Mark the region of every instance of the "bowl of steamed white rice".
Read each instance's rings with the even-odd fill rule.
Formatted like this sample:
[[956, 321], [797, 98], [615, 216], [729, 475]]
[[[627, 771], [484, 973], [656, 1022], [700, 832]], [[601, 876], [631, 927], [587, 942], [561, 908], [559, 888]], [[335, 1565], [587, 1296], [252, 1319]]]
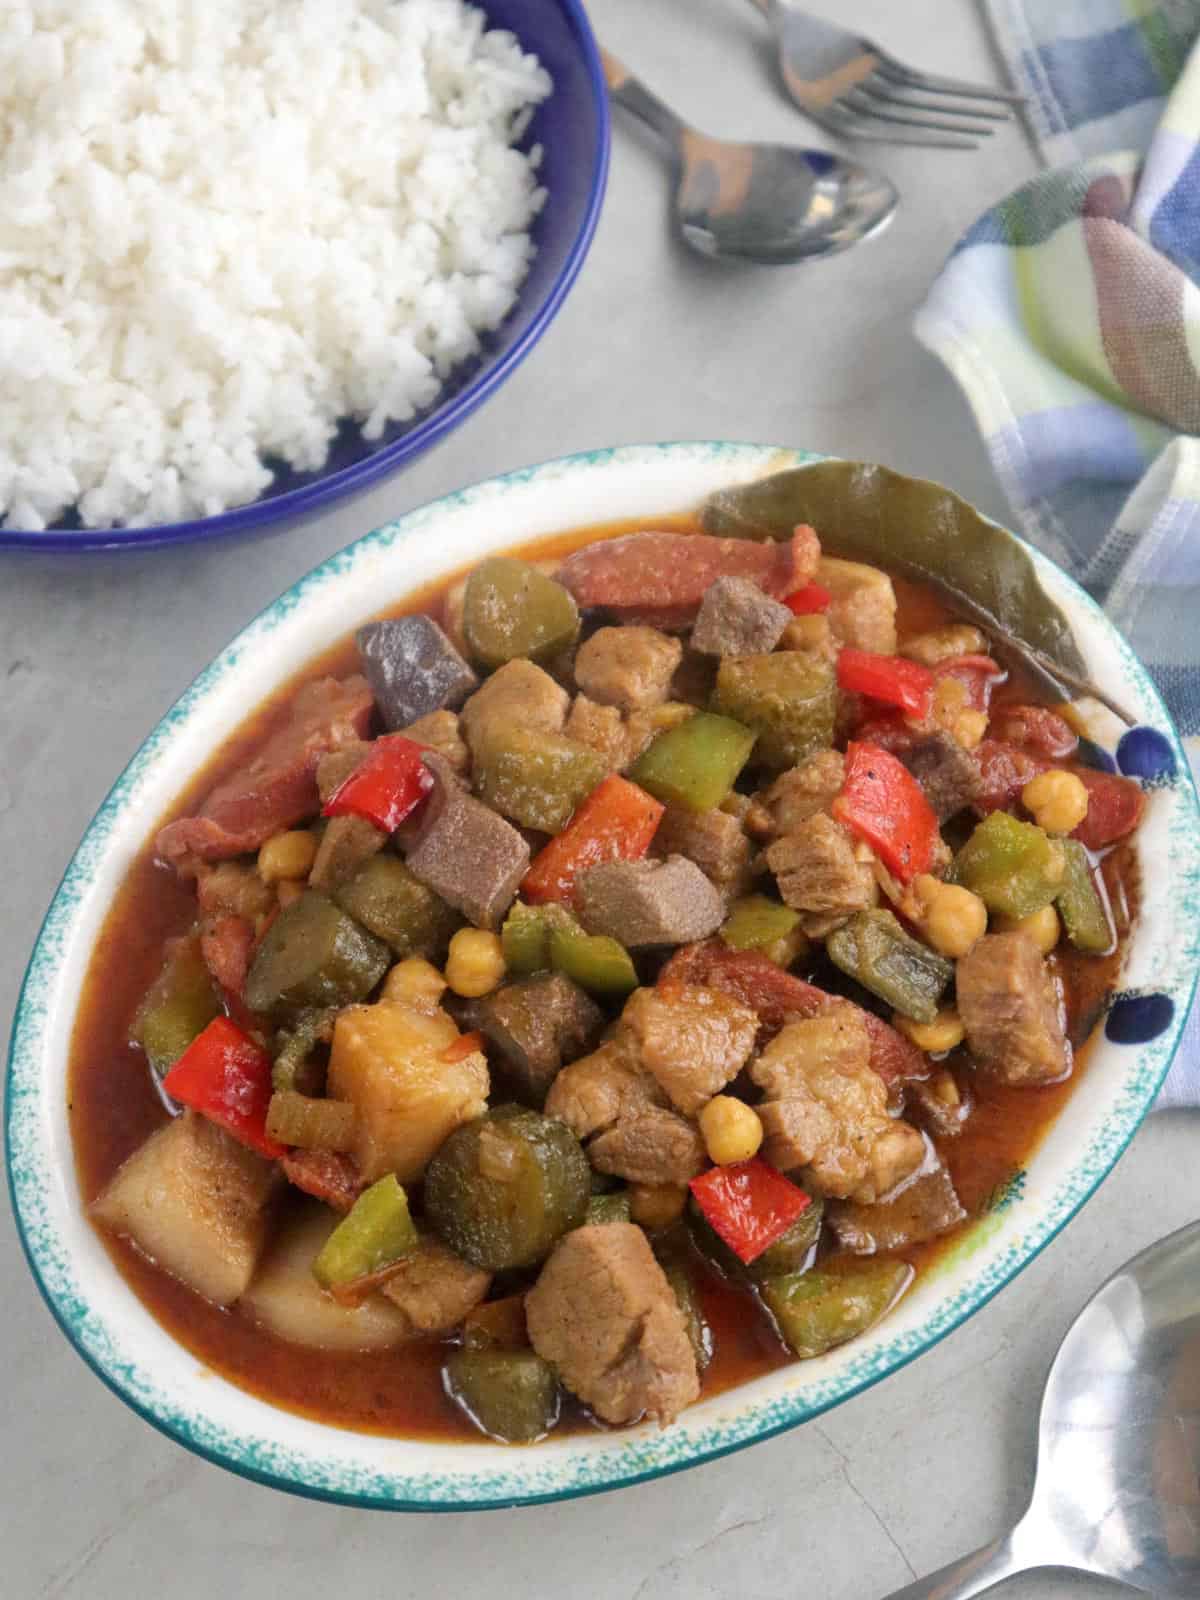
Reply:
[[95, 0], [0, 0], [0, 508], [0, 548], [135, 548], [278, 528], [392, 473], [444, 436], [491, 396], [538, 341], [574, 283], [595, 231], [608, 167], [608, 114], [600, 59], [580, 0]]

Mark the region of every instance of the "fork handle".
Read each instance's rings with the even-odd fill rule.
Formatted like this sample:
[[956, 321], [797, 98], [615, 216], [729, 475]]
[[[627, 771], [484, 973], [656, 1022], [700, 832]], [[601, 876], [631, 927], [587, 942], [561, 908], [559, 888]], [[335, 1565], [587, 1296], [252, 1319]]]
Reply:
[[610, 97], [653, 129], [678, 153], [689, 130], [679, 117], [640, 82], [619, 59], [600, 46], [600, 54]]

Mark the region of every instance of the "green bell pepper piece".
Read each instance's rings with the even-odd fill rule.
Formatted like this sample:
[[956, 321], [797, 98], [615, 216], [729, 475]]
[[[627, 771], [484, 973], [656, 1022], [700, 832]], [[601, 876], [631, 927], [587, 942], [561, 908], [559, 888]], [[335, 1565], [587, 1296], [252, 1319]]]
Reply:
[[698, 812], [714, 809], [724, 800], [749, 758], [755, 742], [755, 733], [741, 723], [726, 716], [702, 712], [659, 734], [629, 769], [629, 779], [663, 802]]
[[296, 1017], [290, 1029], [281, 1031], [276, 1035], [272, 1077], [273, 1090], [313, 1095], [323, 1091], [326, 1076], [325, 1064], [314, 1055], [318, 1046], [331, 1043], [337, 1008], [305, 1010]]
[[217, 994], [202, 954], [198, 935], [192, 935], [176, 942], [167, 955], [160, 973], [143, 999], [133, 1020], [129, 1037], [143, 1049], [154, 1073], [163, 1077], [199, 1034], [221, 1012]]
[[803, 651], [782, 651], [777, 653], [724, 658], [719, 667], [712, 708], [756, 731], [755, 760], [779, 771], [799, 764], [816, 751], [832, 746], [837, 708], [837, 683], [833, 664]]
[[508, 973], [515, 977], [525, 977], [550, 970], [551, 964], [549, 944], [551, 932], [558, 928], [579, 929], [579, 924], [563, 906], [556, 904], [533, 906], [517, 901], [513, 905], [501, 929], [502, 949]]
[[775, 1320], [782, 1338], [796, 1356], [807, 1359], [816, 1357], [866, 1331], [892, 1308], [913, 1276], [913, 1268], [904, 1261], [882, 1260], [858, 1264], [843, 1271], [816, 1270], [769, 1279], [761, 1287], [762, 1297]]
[[955, 860], [956, 880], [983, 900], [991, 912], [1022, 920], [1052, 903], [1065, 885], [1066, 859], [1061, 842], [1052, 840], [1041, 828], [998, 810], [979, 823]]
[[615, 939], [602, 935], [591, 936], [577, 929], [557, 928], [550, 933], [549, 946], [552, 967], [589, 992], [603, 996], [617, 998], [630, 994], [638, 987], [638, 976], [629, 952]]
[[518, 657], [544, 663], [571, 645], [579, 634], [578, 607], [567, 589], [528, 563], [507, 556], [487, 559], [470, 574], [464, 594], [463, 631], [472, 656], [490, 671]]
[[1089, 954], [1105, 954], [1113, 949], [1115, 937], [1102, 896], [1097, 886], [1086, 848], [1077, 840], [1068, 839], [1063, 841], [1066, 863], [1064, 883], [1055, 901], [1068, 937], [1075, 947]]
[[610, 1193], [593, 1194], [589, 1200], [586, 1221], [587, 1225], [631, 1222], [631, 1203], [628, 1190], [622, 1189]]
[[561, 830], [582, 800], [595, 789], [610, 770], [605, 758], [588, 745], [545, 730], [506, 725], [485, 737], [476, 751], [472, 778], [479, 798], [502, 815], [521, 826], [554, 834]]
[[449, 1356], [444, 1369], [446, 1385], [450, 1394], [483, 1432], [504, 1443], [533, 1443], [551, 1432], [559, 1417], [560, 1391], [553, 1367], [531, 1350], [461, 1349]]
[[712, 1359], [715, 1348], [713, 1331], [705, 1314], [694, 1277], [682, 1254], [670, 1253], [660, 1261], [682, 1315], [695, 1360], [698, 1373], [703, 1373]]
[[364, 1000], [391, 964], [388, 948], [321, 892], [310, 889], [281, 912], [268, 931], [252, 963], [245, 986], [245, 1000], [251, 1011], [278, 1016], [313, 1007], [341, 1006]]
[[313, 1263], [313, 1275], [323, 1288], [346, 1284], [379, 1271], [417, 1248], [418, 1234], [409, 1211], [407, 1196], [394, 1174], [387, 1174], [365, 1191], [330, 1235]]
[[919, 1022], [932, 1022], [937, 1016], [939, 1000], [954, 974], [955, 965], [907, 934], [891, 911], [879, 909], [857, 913], [844, 926], [829, 933], [825, 945], [830, 958], [843, 971], [902, 1014]]
[[447, 903], [414, 876], [400, 859], [388, 853], [374, 856], [349, 882], [342, 885], [333, 896], [339, 906], [372, 934], [386, 942], [396, 957], [419, 956], [436, 957], [444, 953], [454, 932], [462, 925], [462, 918]]
[[800, 913], [763, 895], [751, 895], [737, 901], [720, 930], [720, 938], [730, 949], [756, 951], [781, 965], [788, 966], [798, 952], [797, 931], [800, 921]]

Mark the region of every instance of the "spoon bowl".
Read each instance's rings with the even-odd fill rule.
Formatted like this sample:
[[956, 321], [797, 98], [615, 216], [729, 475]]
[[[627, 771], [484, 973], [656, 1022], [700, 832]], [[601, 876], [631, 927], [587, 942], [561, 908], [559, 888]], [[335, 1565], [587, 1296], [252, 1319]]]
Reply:
[[655, 131], [671, 149], [676, 169], [674, 220], [681, 239], [707, 259], [770, 265], [786, 265], [839, 253], [879, 232], [891, 219], [899, 203], [898, 191], [885, 177], [834, 153], [790, 146], [725, 141], [706, 136], [685, 124], [608, 52], [600, 52], [611, 97]]
[[1200, 1595], [1200, 1225], [1197, 1221], [1150, 1247], [1110, 1278], [1078, 1316], [1060, 1346], [1047, 1381], [1040, 1418], [1038, 1472], [1030, 1508], [1010, 1535], [893, 1595], [890, 1600], [968, 1600], [1016, 1573], [1050, 1567], [1073, 1569], [1120, 1581], [1159, 1600]]

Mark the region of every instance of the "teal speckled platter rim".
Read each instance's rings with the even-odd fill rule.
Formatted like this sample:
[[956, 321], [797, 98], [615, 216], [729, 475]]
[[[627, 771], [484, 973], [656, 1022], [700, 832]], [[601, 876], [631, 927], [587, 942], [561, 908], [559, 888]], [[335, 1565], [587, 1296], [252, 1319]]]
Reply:
[[[984, 1220], [911, 1310], [908, 1303], [859, 1343], [696, 1406], [670, 1430], [587, 1435], [518, 1450], [486, 1445], [438, 1445], [352, 1434], [280, 1411], [223, 1381], [179, 1365], [179, 1350], [135, 1300], [100, 1247], [91, 1252], [68, 1237], [80, 1211], [73, 1172], [63, 1173], [65, 1111], [63, 1051], [54, 1048], [55, 998], [67, 970], [87, 958], [71, 947], [83, 916], [96, 914], [97, 876], [114, 852], [139, 845], [149, 823], [132, 815], [144, 786], [170, 772], [177, 791], [192, 769], [172, 766], [172, 751], [233, 674], [270, 661], [272, 643], [294, 630], [343, 587], [373, 580], [381, 556], [412, 549], [439, 526], [521, 513], [523, 499], [561, 507], [544, 531], [595, 522], [594, 497], [615, 480], [632, 492], [643, 475], [680, 511], [714, 487], [820, 457], [791, 448], [707, 442], [620, 447], [547, 462], [463, 489], [368, 534], [309, 573], [265, 610], [204, 670], [142, 745], [101, 806], [73, 857], [43, 922], [19, 999], [9, 1052], [6, 1109], [7, 1168], [15, 1218], [30, 1268], [57, 1323], [93, 1372], [145, 1419], [185, 1447], [250, 1479], [303, 1495], [380, 1509], [469, 1510], [545, 1502], [629, 1485], [707, 1461], [812, 1419], [927, 1352], [982, 1306], [1050, 1243], [1112, 1169], [1153, 1102], [1179, 1042], [1200, 964], [1200, 825], [1188, 761], [1151, 680], [1093, 602], [1045, 558], [1031, 552], [1041, 580], [1095, 646], [1091, 669], [1166, 737], [1177, 763], [1176, 780], [1155, 793], [1146, 882], [1171, 884], [1170, 894], [1153, 894], [1129, 957], [1175, 1005], [1171, 1026], [1147, 1045], [1116, 1045], [1104, 1040], [1071, 1106], [1093, 1101], [1089, 1138], [1066, 1155], [1046, 1149], [1030, 1165], [1038, 1193], [1030, 1198], [1016, 1184], [1011, 1204]], [[341, 632], [382, 603], [347, 608]]]

